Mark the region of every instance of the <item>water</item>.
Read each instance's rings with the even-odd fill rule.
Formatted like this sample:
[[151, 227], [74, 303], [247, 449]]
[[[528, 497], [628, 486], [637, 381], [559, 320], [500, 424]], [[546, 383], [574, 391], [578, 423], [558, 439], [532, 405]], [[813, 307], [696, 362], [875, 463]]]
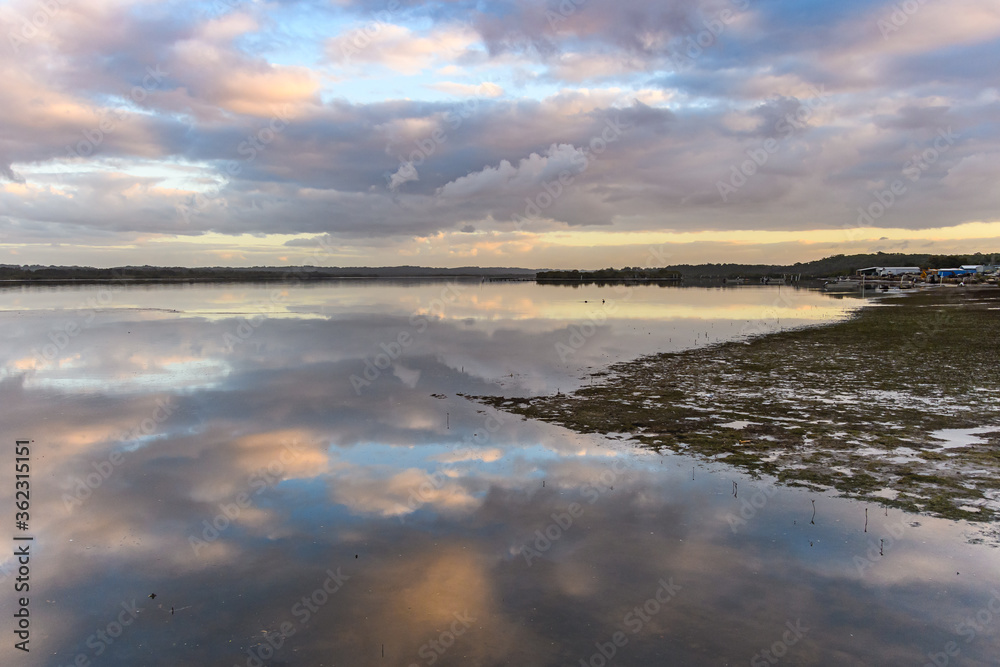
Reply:
[[[616, 436], [583, 436], [488, 409], [459, 395], [521, 395], [574, 389], [611, 362], [844, 317], [858, 302], [789, 288], [561, 287], [522, 283], [346, 281], [313, 285], [236, 285], [10, 288], [0, 291], [0, 419], [6, 439], [31, 438], [32, 450], [31, 654], [16, 652], [7, 628], [0, 663], [37, 665], [618, 665], [1000, 664], [1000, 558], [973, 527], [753, 480], [720, 464], [640, 451]], [[12, 630], [14, 561], [5, 548], [3, 614]], [[10, 508], [13, 484], [7, 483], [1, 500]]]

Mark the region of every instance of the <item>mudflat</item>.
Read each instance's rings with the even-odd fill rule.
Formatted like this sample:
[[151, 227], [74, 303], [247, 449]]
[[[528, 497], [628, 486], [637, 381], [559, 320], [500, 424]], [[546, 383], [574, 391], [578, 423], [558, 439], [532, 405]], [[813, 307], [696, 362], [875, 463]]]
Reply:
[[945, 287], [878, 298], [846, 320], [828, 325], [797, 329], [676, 353], [667, 353], [616, 364], [593, 374], [593, 383], [572, 393], [526, 398], [480, 395], [477, 400], [525, 417], [556, 423], [578, 432], [607, 434], [633, 441], [639, 447], [673, 451], [723, 461], [753, 474], [772, 476], [780, 483], [839, 492], [916, 512], [969, 521], [994, 521], [1000, 510], [1000, 288]]

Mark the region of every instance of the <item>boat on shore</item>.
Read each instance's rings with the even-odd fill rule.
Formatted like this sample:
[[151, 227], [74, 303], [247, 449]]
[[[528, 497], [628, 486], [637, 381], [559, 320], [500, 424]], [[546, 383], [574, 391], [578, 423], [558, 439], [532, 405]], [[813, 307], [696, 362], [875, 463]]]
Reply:
[[839, 279], [829, 280], [824, 283], [823, 288], [825, 291], [840, 292], [850, 292], [864, 289], [867, 287], [874, 287], [872, 281], [866, 281], [862, 279], [852, 279]]
[[888, 291], [890, 288], [895, 289], [909, 289], [917, 287], [918, 283], [911, 280], [868, 279], [863, 276], [859, 278], [842, 278], [830, 279], [824, 282], [823, 287], [824, 291], [837, 292], [846, 292], [872, 290]]

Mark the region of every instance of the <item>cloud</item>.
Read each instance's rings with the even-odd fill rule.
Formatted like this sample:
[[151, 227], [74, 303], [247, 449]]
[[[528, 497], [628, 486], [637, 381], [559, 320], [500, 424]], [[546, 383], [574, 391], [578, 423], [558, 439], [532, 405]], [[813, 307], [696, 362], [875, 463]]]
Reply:
[[586, 153], [576, 147], [566, 144], [558, 145], [553, 144], [543, 154], [533, 153], [521, 159], [516, 167], [506, 160], [502, 160], [496, 167], [486, 167], [480, 171], [474, 172], [446, 184], [438, 191], [442, 198], [468, 198], [503, 191], [518, 193], [541, 187], [550, 180], [558, 180], [560, 173], [575, 175], [585, 170], [588, 160]]
[[9, 164], [0, 163], [0, 177], [4, 178], [11, 182], [23, 184], [25, 181], [23, 177], [14, 172]]
[[394, 191], [400, 186], [405, 183], [419, 180], [418, 171], [412, 162], [401, 163], [396, 172], [391, 174], [388, 185], [389, 189]]
[[466, 84], [451, 82], [441, 82], [430, 86], [430, 88], [455, 96], [472, 97], [476, 96], [485, 97], [499, 97], [505, 94], [504, 89], [494, 83], [486, 82], [477, 85], [473, 84]]
[[[513, 250], [538, 239], [508, 236], [561, 172], [573, 179], [519, 231], [541, 235], [568, 228], [632, 231], [845, 229], [879, 189], [901, 177], [907, 161], [933, 148], [938, 131], [950, 129], [957, 136], [876, 224], [888, 228], [936, 229], [997, 220], [1000, 135], [995, 122], [1000, 96], [994, 63], [1000, 55], [1000, 9], [986, 0], [958, 0], [950, 6], [926, 3], [884, 36], [878, 22], [893, 17], [894, 1], [823, 3], [734, 1], [537, 4], [503, 0], [482, 10], [463, 2], [408, 5], [392, 11], [369, 1], [296, 6], [248, 3], [216, 13], [184, 0], [165, 6], [143, 2], [86, 0], [64, 6], [16, 49], [0, 49], [0, 198], [9, 252], [66, 253], [53, 243], [77, 244], [90, 259], [126, 248], [155, 257], [186, 257], [194, 238], [222, 235], [329, 235], [347, 257], [372, 259], [373, 247], [411, 262], [439, 240], [471, 226], [480, 245], [456, 244], [455, 256], [508, 258]], [[725, 201], [718, 191], [771, 138], [776, 148]], [[212, 242], [196, 253], [200, 261], [254, 261], [260, 254]], [[18, 36], [37, 5], [20, 0], [4, 7], [5, 30]], [[617, 117], [630, 129], [598, 156], [592, 144]]]
[[444, 26], [421, 35], [404, 26], [385, 23], [375, 23], [369, 28], [357, 28], [329, 40], [326, 45], [326, 53], [331, 62], [343, 66], [351, 66], [360, 63], [382, 66], [392, 71], [404, 74], [414, 74], [432, 66], [437, 62], [447, 62], [451, 59], [461, 58], [468, 48], [478, 41], [476, 34], [463, 25]]

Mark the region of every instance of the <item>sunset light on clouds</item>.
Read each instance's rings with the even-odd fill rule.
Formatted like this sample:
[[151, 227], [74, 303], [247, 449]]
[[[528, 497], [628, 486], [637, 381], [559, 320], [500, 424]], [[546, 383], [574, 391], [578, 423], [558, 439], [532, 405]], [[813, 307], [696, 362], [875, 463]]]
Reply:
[[0, 264], [245, 266], [265, 264], [586, 267], [639, 264], [654, 245], [669, 262], [803, 262], [839, 252], [972, 252], [1000, 247], [1000, 73], [1000, 4], [993, 1], [641, 0], [458, 1], [328, 0], [314, 2], [93, 0], [4, 0], [0, 6]]

